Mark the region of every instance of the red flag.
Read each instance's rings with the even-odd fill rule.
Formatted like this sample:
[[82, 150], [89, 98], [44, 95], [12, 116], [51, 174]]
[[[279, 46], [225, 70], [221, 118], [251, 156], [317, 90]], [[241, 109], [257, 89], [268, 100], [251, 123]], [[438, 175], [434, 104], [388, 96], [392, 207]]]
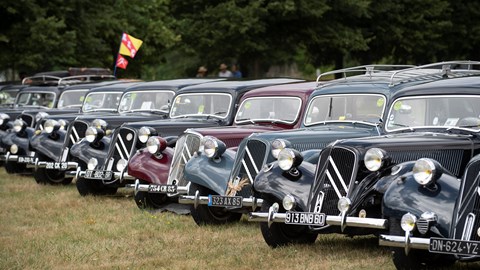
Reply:
[[126, 68], [128, 64], [128, 62], [122, 55], [118, 54], [117, 59], [116, 66], [123, 69], [127, 69]]

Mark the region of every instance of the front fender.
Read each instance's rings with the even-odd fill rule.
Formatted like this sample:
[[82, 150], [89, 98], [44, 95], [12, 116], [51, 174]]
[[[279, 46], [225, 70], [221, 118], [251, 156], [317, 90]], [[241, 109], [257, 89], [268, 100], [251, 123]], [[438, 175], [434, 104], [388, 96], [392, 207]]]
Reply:
[[313, 164], [317, 164], [319, 159], [321, 150], [319, 149], [312, 149], [310, 150], [302, 151], [301, 153], [303, 158], [303, 162], [307, 162]]
[[98, 147], [92, 147], [91, 143], [90, 143], [85, 139], [83, 139], [71, 147], [70, 154], [72, 157], [82, 161], [87, 164], [90, 158], [95, 158], [98, 160], [98, 164], [97, 169], [105, 164], [105, 160], [108, 154], [109, 146], [111, 142], [111, 137], [105, 137], [100, 140], [100, 143]]
[[141, 150], [132, 156], [128, 163], [128, 174], [133, 177], [144, 181], [149, 183], [156, 184], [167, 184], [170, 167], [173, 158], [174, 150], [168, 146], [162, 153], [161, 157], [157, 157], [153, 155], [147, 151]]
[[413, 177], [413, 174], [410, 172], [403, 175], [399, 175], [388, 188], [385, 193], [383, 199], [383, 215], [386, 217], [394, 217], [399, 219], [406, 213], [410, 213], [419, 218], [423, 212], [432, 212], [436, 214], [438, 219], [437, 223], [432, 227], [432, 231], [444, 237], [448, 237], [454, 209], [460, 186], [460, 183], [456, 177], [445, 173], [437, 180], [435, 188], [430, 189], [418, 184]]
[[384, 194], [392, 182], [400, 176], [412, 171], [412, 169], [415, 163], [415, 161], [410, 161], [399, 164], [398, 164], [392, 167], [391, 170], [392, 173], [385, 176], [384, 176], [377, 181], [374, 187], [375, 190], [379, 193]]
[[33, 136], [30, 141], [30, 145], [34, 150], [35, 152], [48, 157], [53, 160], [58, 160], [62, 153], [63, 147], [65, 141], [66, 131], [62, 130], [56, 131], [56, 136], [43, 132], [39, 134]]
[[288, 172], [283, 171], [279, 166], [277, 162], [269, 164], [269, 166], [274, 166], [269, 170], [262, 170], [255, 179], [254, 186], [255, 193], [260, 195], [263, 198], [269, 198], [273, 200], [282, 201], [286, 194], [294, 196], [297, 203], [297, 210], [308, 211], [307, 208], [309, 194], [311, 186], [315, 176], [315, 165], [304, 161], [297, 169], [300, 173], [299, 177], [294, 177]]
[[184, 173], [184, 177], [191, 182], [208, 188], [218, 194], [224, 194], [226, 190], [230, 175], [234, 165], [236, 152], [228, 149], [219, 160], [213, 160], [202, 154], [194, 157], [189, 160], [185, 166]]
[[11, 138], [10, 136], [11, 141], [11, 145], [15, 143], [18, 147], [19, 154], [26, 154], [29, 150], [29, 143], [30, 139], [33, 135], [33, 129], [29, 128], [28, 127], [20, 137], [17, 133], [12, 133]]

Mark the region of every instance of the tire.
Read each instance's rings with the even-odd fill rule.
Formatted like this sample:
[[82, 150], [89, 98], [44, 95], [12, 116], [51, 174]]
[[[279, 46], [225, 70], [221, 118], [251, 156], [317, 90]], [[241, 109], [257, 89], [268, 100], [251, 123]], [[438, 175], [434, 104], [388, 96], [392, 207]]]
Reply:
[[[317, 235], [316, 233], [312, 233], [307, 226], [289, 225], [282, 223], [277, 222], [273, 222], [269, 228], [267, 222], [261, 222], [260, 225], [261, 231], [265, 241], [270, 247], [275, 248], [292, 244], [312, 244], [316, 241]], [[261, 212], [268, 212], [270, 207], [273, 203], [269, 201], [265, 200], [264, 201], [261, 208]]]
[[155, 193], [151, 193], [140, 191], [135, 194], [135, 198], [134, 198], [137, 205], [140, 209], [158, 209], [162, 207], [166, 202], [168, 197], [164, 194]]
[[[439, 254], [431, 253], [425, 250], [410, 249], [408, 255], [405, 254], [405, 248], [395, 248], [391, 247], [392, 255], [392, 259], [394, 264], [397, 269], [420, 269], [435, 268], [439, 267], [446, 268], [454, 263], [455, 263], [455, 259], [452, 255]], [[389, 231], [390, 235], [404, 236], [405, 234], [401, 228], [400, 221], [394, 218], [389, 218]]]
[[92, 195], [92, 196], [107, 195], [112, 195], [116, 193], [117, 191], [117, 187], [104, 186], [101, 182], [94, 180], [87, 179], [79, 177], [76, 182], [76, 186], [79, 193], [83, 196]]
[[60, 185], [67, 185], [71, 183], [73, 179], [71, 178], [65, 178], [65, 172], [57, 170], [48, 170], [44, 168], [38, 168], [37, 170], [33, 172], [34, 179], [35, 179], [37, 183], [43, 184]]
[[16, 162], [5, 162], [5, 169], [8, 174], [12, 174], [21, 173], [26, 171], [26, 165], [24, 164], [20, 164]]
[[[221, 207], [209, 207], [206, 205], [199, 205], [195, 208], [192, 204], [190, 208], [192, 217], [197, 225], [217, 225], [231, 223], [239, 221], [242, 215], [241, 213], [232, 212], [225, 208]], [[198, 190], [201, 196], [205, 196], [209, 195], [213, 193], [208, 189], [202, 186], [192, 183], [191, 184], [189, 190], [189, 195], [195, 195], [195, 192]]]

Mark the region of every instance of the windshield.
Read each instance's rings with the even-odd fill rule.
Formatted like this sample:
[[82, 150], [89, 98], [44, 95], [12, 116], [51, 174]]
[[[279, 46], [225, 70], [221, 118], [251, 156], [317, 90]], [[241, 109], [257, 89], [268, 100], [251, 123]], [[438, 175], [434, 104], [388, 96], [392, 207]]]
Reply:
[[83, 104], [82, 111], [86, 112], [97, 111], [117, 111], [118, 106], [123, 92], [95, 92], [87, 95]]
[[172, 105], [170, 113], [170, 118], [175, 118], [189, 116], [206, 116], [206, 115], [219, 118], [226, 118], [230, 110], [231, 104], [232, 96], [228, 94], [208, 93], [196, 93], [194, 94], [183, 94], [176, 97]]
[[80, 90], [75, 90], [67, 91], [63, 92], [59, 99], [57, 107], [60, 108], [64, 108], [78, 106], [79, 108], [82, 104], [83, 98], [84, 97], [88, 90], [89, 89], [82, 89]]
[[25, 93], [20, 93], [18, 96], [18, 100], [17, 104], [21, 106], [40, 106], [50, 108], [54, 107], [53, 106], [56, 94], [52, 92], [47, 93], [43, 92], [23, 92]]
[[124, 94], [120, 103], [119, 112], [136, 111], [150, 111], [155, 110], [159, 111], [168, 112], [168, 106], [169, 102], [173, 99], [174, 92], [170, 91], [160, 90], [151, 90], [149, 91], [135, 91], [129, 92]]
[[12, 91], [2, 90], [4, 91], [0, 91], [0, 104], [12, 104], [15, 102], [15, 98], [18, 91]]
[[441, 127], [447, 128], [452, 127], [460, 127], [470, 129], [477, 131], [480, 129], [480, 97], [469, 95], [462, 96], [454, 95], [444, 95], [440, 96], [427, 96], [400, 98], [394, 102], [390, 109], [387, 124], [387, 131], [393, 131], [403, 129]]
[[385, 106], [385, 98], [383, 95], [363, 94], [350, 94], [346, 95], [327, 95], [314, 97], [310, 102], [305, 119], [305, 126], [309, 126], [321, 123], [330, 122], [346, 121], [347, 122], [358, 121], [376, 123], [382, 118]]
[[301, 99], [297, 97], [257, 97], [255, 98], [250, 98], [243, 101], [236, 116], [235, 122], [238, 123], [262, 121], [291, 123], [295, 122], [299, 114], [301, 106]]

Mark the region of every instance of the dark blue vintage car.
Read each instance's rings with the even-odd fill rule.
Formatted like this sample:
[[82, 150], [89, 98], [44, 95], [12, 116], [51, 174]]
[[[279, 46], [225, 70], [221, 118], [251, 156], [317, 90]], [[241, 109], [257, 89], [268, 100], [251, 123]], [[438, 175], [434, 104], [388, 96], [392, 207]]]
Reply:
[[168, 141], [168, 146], [175, 146], [176, 138], [188, 128], [220, 126], [231, 125], [240, 99], [246, 92], [259, 87], [270, 85], [297, 82], [301, 80], [281, 78], [277, 79], [269, 79], [238, 81], [221, 81], [189, 86], [178, 91], [171, 105], [169, 119], [145, 122], [126, 123], [113, 134], [112, 141], [107, 141], [100, 137], [96, 137], [92, 142], [84, 140], [73, 147], [71, 152], [82, 166], [82, 171], [77, 173], [77, 189], [81, 195], [98, 195], [115, 193], [117, 189], [133, 182], [134, 179], [127, 174], [127, 165], [130, 158], [138, 149], [145, 147], [149, 136], [159, 134]]
[[[458, 177], [463, 173], [468, 162], [478, 151], [475, 137], [476, 127], [480, 122], [478, 118], [480, 114], [480, 93], [476, 87], [479, 71], [468, 69], [472, 65], [478, 65], [478, 62], [445, 62], [426, 66], [431, 69], [435, 65], [443, 66], [438, 78], [431, 73], [425, 83], [409, 86], [394, 92], [385, 122], [386, 135], [382, 136], [334, 141], [322, 150], [317, 164], [301, 163], [301, 155], [293, 150], [285, 150], [286, 157], [282, 158], [268, 170], [258, 175], [255, 184], [255, 190], [274, 190], [270, 196], [264, 196], [268, 203], [264, 201], [262, 213], [251, 213], [251, 220], [266, 222], [261, 224], [262, 233], [267, 243], [273, 247], [290, 243], [310, 243], [316, 238], [316, 234], [341, 233], [348, 235], [377, 234], [389, 228], [381, 208], [383, 196], [388, 187], [396, 186], [398, 175], [402, 175], [410, 171], [415, 160], [422, 157], [435, 159], [445, 170]], [[282, 174], [290, 181], [283, 180], [284, 185], [279, 189], [274, 186]], [[392, 205], [396, 205], [396, 200], [404, 195], [403, 191], [392, 198]], [[291, 176], [292, 169], [304, 175], [296, 179]], [[310, 178], [311, 187], [300, 184]], [[459, 64], [462, 69], [449, 69]], [[413, 204], [412, 200], [407, 200], [406, 204]], [[470, 65], [464, 70], [463, 65]]]

